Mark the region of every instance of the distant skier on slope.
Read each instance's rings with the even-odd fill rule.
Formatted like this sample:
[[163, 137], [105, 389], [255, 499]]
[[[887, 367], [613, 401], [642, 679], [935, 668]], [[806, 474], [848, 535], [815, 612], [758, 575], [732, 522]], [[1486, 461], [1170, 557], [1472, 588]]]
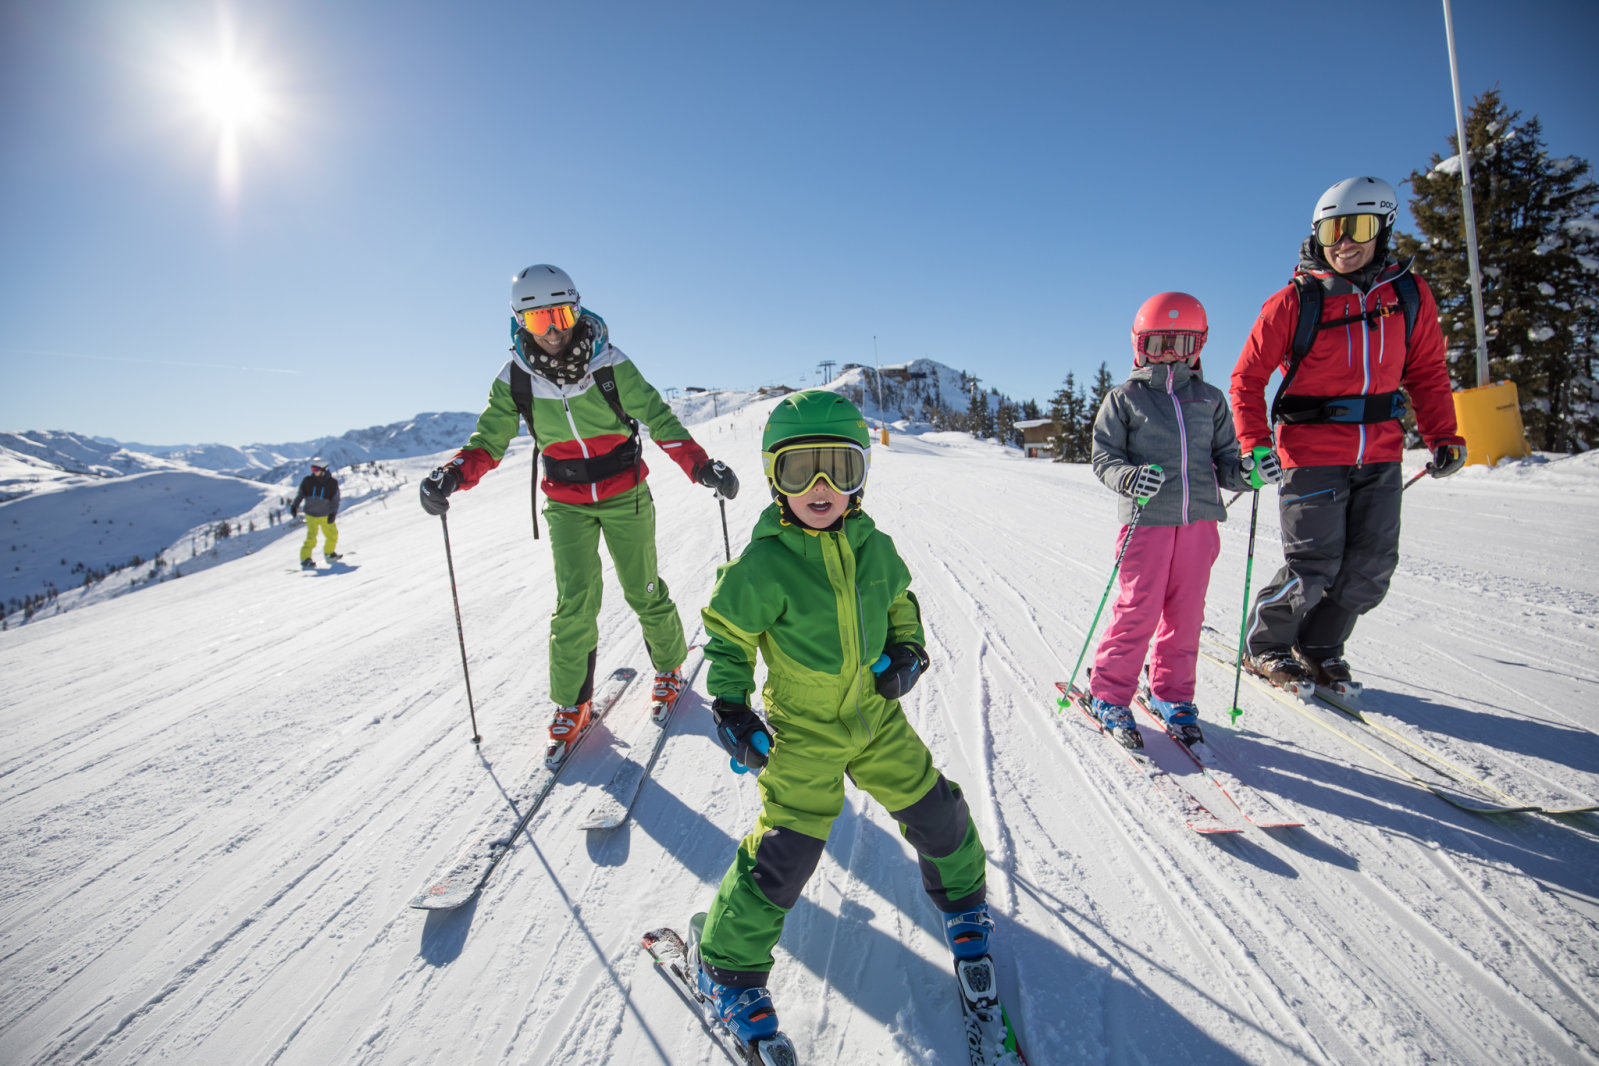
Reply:
[[316, 569], [312, 557], [319, 531], [324, 539], [324, 559], [331, 564], [342, 558], [337, 551], [338, 531], [335, 522], [340, 500], [339, 482], [333, 477], [331, 468], [324, 459], [317, 457], [310, 460], [310, 474], [301, 480], [298, 493], [290, 507], [291, 517], [298, 517], [298, 510], [303, 502], [305, 508], [307, 532], [299, 553], [301, 569]]
[[[762, 458], [774, 501], [759, 518], [749, 544], [737, 559], [723, 566], [703, 617], [708, 634], [709, 683], [718, 740], [744, 767], [765, 768], [758, 781], [763, 808], [722, 881], [694, 950], [699, 991], [714, 1003], [724, 1024], [748, 1045], [777, 1033], [777, 1018], [766, 984], [784, 922], [824, 850], [832, 822], [842, 812], [845, 775], [886, 807], [919, 855], [923, 885], [942, 915], [944, 933], [957, 960], [985, 958], [992, 924], [986, 902], [986, 855], [961, 789], [939, 772], [898, 702], [928, 666], [919, 606], [909, 589], [910, 575], [891, 541], [861, 510], [872, 442], [857, 406], [830, 391], [810, 390], [786, 396], [773, 411], [763, 433]], [[769, 723], [750, 709], [757, 650], [767, 665], [763, 694]]]
[[[1220, 490], [1248, 491], [1253, 459], [1242, 459], [1224, 392], [1201, 379], [1198, 356], [1208, 335], [1207, 316], [1199, 300], [1184, 292], [1165, 292], [1149, 298], [1138, 310], [1132, 329], [1134, 369], [1127, 380], [1106, 394], [1094, 422], [1092, 460], [1095, 476], [1121, 496], [1118, 553], [1125, 547], [1116, 602], [1096, 653], [1090, 680], [1092, 709], [1105, 728], [1127, 747], [1143, 746], [1129, 708], [1148, 651], [1151, 705], [1188, 743], [1202, 739], [1194, 699], [1199, 642], [1210, 572], [1220, 550], [1218, 523], [1227, 519]], [[1254, 484], [1281, 476], [1269, 451]]]
[[[1350, 690], [1353, 677], [1343, 652], [1357, 618], [1382, 602], [1397, 564], [1402, 484], [1403, 417], [1410, 397], [1420, 434], [1433, 457], [1427, 468], [1434, 478], [1456, 473], [1466, 459], [1465, 440], [1458, 435], [1436, 304], [1427, 283], [1388, 255], [1398, 196], [1387, 182], [1368, 176], [1339, 181], [1317, 199], [1293, 281], [1266, 301], [1232, 373], [1231, 393], [1236, 431], [1246, 454], [1269, 454], [1274, 446], [1285, 471], [1279, 497], [1285, 564], [1260, 591], [1247, 624], [1245, 667], [1283, 687], [1321, 685]], [[1263, 398], [1268, 381], [1277, 370], [1286, 375], [1269, 414]]]
[[455, 489], [469, 489], [500, 462], [524, 419], [544, 460], [543, 488], [557, 595], [548, 641], [549, 695], [556, 705], [549, 730], [552, 759], [587, 728], [590, 715], [602, 590], [599, 544], [602, 533], [626, 601], [639, 619], [656, 676], [652, 698], [658, 703], [675, 701], [685, 682], [680, 670], [688, 652], [683, 627], [657, 563], [654, 506], [637, 423], [644, 422], [652, 438], [693, 480], [732, 499], [739, 481], [726, 464], [709, 459], [630, 359], [610, 343], [604, 320], [580, 304], [578, 290], [564, 270], [543, 263], [526, 268], [512, 280], [511, 297], [513, 354], [492, 384], [487, 405], [468, 444], [420, 485], [421, 505], [431, 515], [443, 514]]

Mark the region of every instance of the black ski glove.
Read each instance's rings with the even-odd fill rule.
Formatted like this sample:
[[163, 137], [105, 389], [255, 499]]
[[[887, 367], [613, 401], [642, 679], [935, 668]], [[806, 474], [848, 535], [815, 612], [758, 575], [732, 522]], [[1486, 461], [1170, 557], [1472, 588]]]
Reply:
[[420, 485], [420, 496], [421, 506], [429, 515], [442, 515], [449, 509], [448, 496], [456, 490], [462, 480], [459, 470], [452, 464], [434, 470]]
[[1447, 477], [1461, 469], [1466, 462], [1466, 449], [1462, 445], [1451, 443], [1440, 443], [1433, 450], [1433, 459], [1427, 466], [1427, 470], [1433, 478]]
[[930, 661], [924, 649], [913, 643], [905, 642], [889, 646], [884, 653], [890, 662], [878, 673], [875, 684], [877, 692], [886, 699], [900, 699], [912, 689], [928, 666]]
[[[771, 735], [762, 719], [745, 704], [717, 697], [711, 705], [716, 724], [716, 737], [725, 750], [739, 763], [748, 768], [757, 770], [765, 766], [771, 745]], [[764, 744], [756, 740], [757, 736], [764, 738]]]
[[715, 490], [727, 499], [735, 499], [739, 486], [738, 479], [730, 467], [718, 460], [708, 459], [697, 467], [694, 479], [701, 485]]

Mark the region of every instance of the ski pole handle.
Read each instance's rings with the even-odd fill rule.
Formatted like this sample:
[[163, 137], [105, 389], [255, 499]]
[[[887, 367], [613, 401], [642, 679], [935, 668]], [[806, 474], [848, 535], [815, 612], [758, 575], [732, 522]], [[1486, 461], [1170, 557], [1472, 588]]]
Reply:
[[[755, 733], [751, 739], [752, 746], [763, 755], [769, 754], [769, 740], [765, 732]], [[754, 772], [758, 775], [759, 771], [740, 763], [737, 758], [730, 759], [732, 769], [739, 774]]]

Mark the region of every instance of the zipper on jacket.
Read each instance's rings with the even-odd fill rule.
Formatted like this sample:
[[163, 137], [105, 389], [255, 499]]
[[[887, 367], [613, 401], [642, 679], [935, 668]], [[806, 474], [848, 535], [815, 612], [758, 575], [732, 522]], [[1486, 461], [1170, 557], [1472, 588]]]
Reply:
[[[574, 440], [578, 444], [583, 458], [592, 458], [585, 442], [577, 427], [567, 398], [563, 390], [562, 400], [563, 406]], [[591, 502], [598, 502], [597, 483], [590, 483], [589, 488], [591, 496]]]
[[1188, 470], [1188, 454], [1186, 438], [1186, 429], [1180, 402], [1175, 395], [1174, 375], [1168, 365], [1166, 390], [1171, 401], [1176, 417], [1181, 453], [1180, 465], [1182, 486], [1181, 525], [1189, 525], [1189, 504], [1190, 500]]

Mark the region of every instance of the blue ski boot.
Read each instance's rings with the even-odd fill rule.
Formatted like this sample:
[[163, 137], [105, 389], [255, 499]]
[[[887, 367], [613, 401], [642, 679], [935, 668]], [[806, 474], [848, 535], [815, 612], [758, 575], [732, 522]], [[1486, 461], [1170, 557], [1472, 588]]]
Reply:
[[1199, 726], [1197, 707], [1190, 701], [1167, 701], [1152, 696], [1148, 696], [1148, 705], [1166, 724], [1172, 735], [1186, 745], [1202, 742], [1204, 738]]
[[700, 994], [715, 1012], [721, 1024], [747, 1047], [754, 1047], [756, 1042], [776, 1035], [780, 1026], [768, 989], [764, 987], [740, 988], [717, 983], [709, 974], [702, 961], [697, 968], [697, 987]]
[[1091, 711], [1100, 722], [1104, 731], [1123, 746], [1131, 750], [1143, 749], [1143, 739], [1133, 719], [1129, 709], [1123, 705], [1116, 705], [1096, 697], [1091, 702]]
[[994, 926], [987, 903], [983, 902], [963, 912], [942, 912], [944, 936], [955, 959], [972, 959], [987, 955], [989, 938]]

